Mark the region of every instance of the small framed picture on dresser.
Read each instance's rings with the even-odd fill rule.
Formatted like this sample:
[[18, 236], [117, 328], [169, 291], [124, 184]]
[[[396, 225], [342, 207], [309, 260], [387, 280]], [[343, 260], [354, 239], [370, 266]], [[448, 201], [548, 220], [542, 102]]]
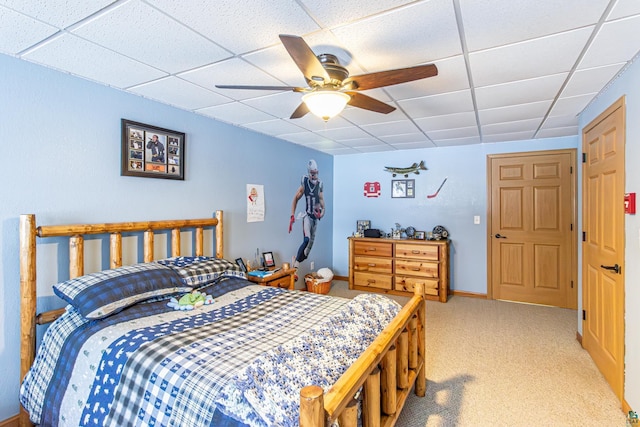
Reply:
[[263, 255], [263, 266], [266, 268], [270, 268], [275, 267], [275, 260], [272, 252], [264, 252]]
[[415, 231], [414, 234], [414, 239], [421, 240], [425, 240], [425, 231]]

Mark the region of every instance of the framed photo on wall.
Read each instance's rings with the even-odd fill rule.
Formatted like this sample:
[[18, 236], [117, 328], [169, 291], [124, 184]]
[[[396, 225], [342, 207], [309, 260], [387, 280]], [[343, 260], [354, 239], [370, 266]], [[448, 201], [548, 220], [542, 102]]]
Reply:
[[402, 179], [400, 180], [392, 180], [392, 185], [391, 194], [392, 198], [415, 198], [415, 180], [411, 179]]
[[121, 171], [121, 176], [132, 176], [184, 180], [185, 154], [185, 133], [149, 125], [124, 119], [121, 119], [122, 133], [122, 149], [121, 154], [122, 158]]

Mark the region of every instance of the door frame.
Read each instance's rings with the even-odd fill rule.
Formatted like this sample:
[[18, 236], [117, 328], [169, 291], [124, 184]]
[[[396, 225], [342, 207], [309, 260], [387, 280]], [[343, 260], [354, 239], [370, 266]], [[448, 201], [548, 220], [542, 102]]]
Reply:
[[487, 249], [487, 299], [493, 299], [492, 250], [491, 246], [492, 244], [491, 222], [492, 212], [492, 183], [491, 164], [493, 159], [513, 157], [522, 157], [527, 156], [534, 157], [553, 154], [569, 154], [572, 171], [570, 180], [571, 184], [570, 192], [571, 196], [571, 214], [572, 220], [571, 257], [570, 274], [569, 274], [571, 285], [569, 289], [570, 308], [574, 309], [578, 309], [578, 239], [577, 235], [578, 221], [577, 178], [578, 173], [577, 168], [577, 149], [559, 149], [555, 150], [532, 151], [496, 154], [487, 155], [486, 166], [487, 188], [487, 204], [486, 223], [487, 237], [486, 241]]

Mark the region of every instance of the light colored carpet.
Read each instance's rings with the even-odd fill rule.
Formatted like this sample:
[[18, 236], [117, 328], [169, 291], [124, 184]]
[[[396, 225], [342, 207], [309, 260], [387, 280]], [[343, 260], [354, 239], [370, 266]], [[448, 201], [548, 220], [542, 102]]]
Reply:
[[[411, 394], [396, 425], [400, 427], [491, 426], [626, 426], [626, 420], [619, 402], [587, 353], [576, 340], [577, 314], [574, 310], [453, 296], [446, 304], [427, 301], [426, 349], [427, 353], [427, 394], [423, 399]], [[349, 290], [346, 282], [334, 281], [330, 294], [351, 297], [359, 292]], [[395, 297], [401, 303], [407, 302], [407, 298]]]

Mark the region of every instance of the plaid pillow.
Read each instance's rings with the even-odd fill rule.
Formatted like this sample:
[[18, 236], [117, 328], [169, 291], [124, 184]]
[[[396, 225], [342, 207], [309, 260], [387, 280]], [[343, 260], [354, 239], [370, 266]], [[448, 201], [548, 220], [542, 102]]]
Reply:
[[125, 308], [136, 303], [153, 297], [191, 291], [191, 287], [185, 285], [173, 270], [157, 263], [141, 263], [135, 265], [116, 268], [82, 276], [54, 285], [55, 294], [76, 308], [86, 319], [100, 319], [120, 311]]
[[235, 263], [221, 258], [208, 257], [204, 256], [192, 257], [179, 256], [157, 261], [160, 264], [168, 267], [175, 271], [181, 278], [184, 284], [189, 286], [196, 287], [212, 283], [222, 277], [239, 277], [246, 278], [246, 276], [239, 266]]

